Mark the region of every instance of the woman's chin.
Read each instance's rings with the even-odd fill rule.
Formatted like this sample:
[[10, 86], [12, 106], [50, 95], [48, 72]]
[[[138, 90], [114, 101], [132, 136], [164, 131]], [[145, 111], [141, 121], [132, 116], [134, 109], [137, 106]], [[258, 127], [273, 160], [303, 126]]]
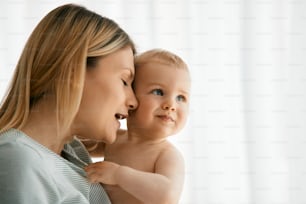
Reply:
[[110, 126], [108, 132], [106, 132], [105, 137], [102, 139], [106, 142], [104, 143], [110, 144], [114, 143], [116, 139], [117, 135], [117, 132], [120, 126], [116, 126], [116, 128], [110, 128]]

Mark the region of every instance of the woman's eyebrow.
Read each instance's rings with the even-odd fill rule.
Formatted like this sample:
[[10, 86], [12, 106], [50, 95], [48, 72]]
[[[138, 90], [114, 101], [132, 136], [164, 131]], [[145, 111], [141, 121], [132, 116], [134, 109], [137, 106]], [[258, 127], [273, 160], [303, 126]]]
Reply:
[[132, 79], [130, 80], [134, 79], [134, 74], [132, 70], [130, 69], [132, 68], [128, 68], [128, 67], [124, 69], [124, 72], [128, 72], [129, 79]]

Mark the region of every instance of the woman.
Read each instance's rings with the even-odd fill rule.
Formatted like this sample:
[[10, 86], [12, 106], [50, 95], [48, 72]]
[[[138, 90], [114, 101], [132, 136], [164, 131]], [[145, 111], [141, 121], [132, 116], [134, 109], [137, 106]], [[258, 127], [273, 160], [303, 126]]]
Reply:
[[134, 74], [134, 68], [133, 57], [135, 53], [134, 44], [126, 33], [113, 21], [77, 5], [68, 4], [55, 9], [45, 16], [33, 31], [20, 57], [13, 80], [0, 108], [0, 200], [4, 203], [29, 203], [33, 204], [56, 203], [109, 203], [109, 200], [101, 185], [88, 183], [83, 169], [91, 160], [84, 146], [73, 136], [77, 135], [81, 138], [112, 143], [116, 137], [116, 133], [120, 125], [119, 120], [128, 116], [128, 111], [137, 107], [137, 102], [131, 87]]

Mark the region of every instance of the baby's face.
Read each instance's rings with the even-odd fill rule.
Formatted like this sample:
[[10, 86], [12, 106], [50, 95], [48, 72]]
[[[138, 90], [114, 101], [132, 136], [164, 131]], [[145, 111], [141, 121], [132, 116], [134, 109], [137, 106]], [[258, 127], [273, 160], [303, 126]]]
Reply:
[[152, 131], [163, 137], [175, 134], [182, 129], [186, 121], [189, 109], [190, 79], [189, 72], [185, 69], [163, 64], [149, 63], [137, 69], [134, 84], [134, 91], [139, 104], [138, 109], [131, 116], [128, 120], [129, 122], [147, 132]]

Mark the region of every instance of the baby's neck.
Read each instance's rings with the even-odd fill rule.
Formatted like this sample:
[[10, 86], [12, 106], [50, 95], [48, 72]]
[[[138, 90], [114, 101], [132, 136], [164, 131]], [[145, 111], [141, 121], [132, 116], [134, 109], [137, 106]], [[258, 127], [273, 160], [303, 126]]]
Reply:
[[147, 144], [156, 144], [161, 143], [165, 141], [166, 141], [167, 136], [162, 135], [154, 133], [138, 131], [128, 130], [127, 139], [129, 142]]

